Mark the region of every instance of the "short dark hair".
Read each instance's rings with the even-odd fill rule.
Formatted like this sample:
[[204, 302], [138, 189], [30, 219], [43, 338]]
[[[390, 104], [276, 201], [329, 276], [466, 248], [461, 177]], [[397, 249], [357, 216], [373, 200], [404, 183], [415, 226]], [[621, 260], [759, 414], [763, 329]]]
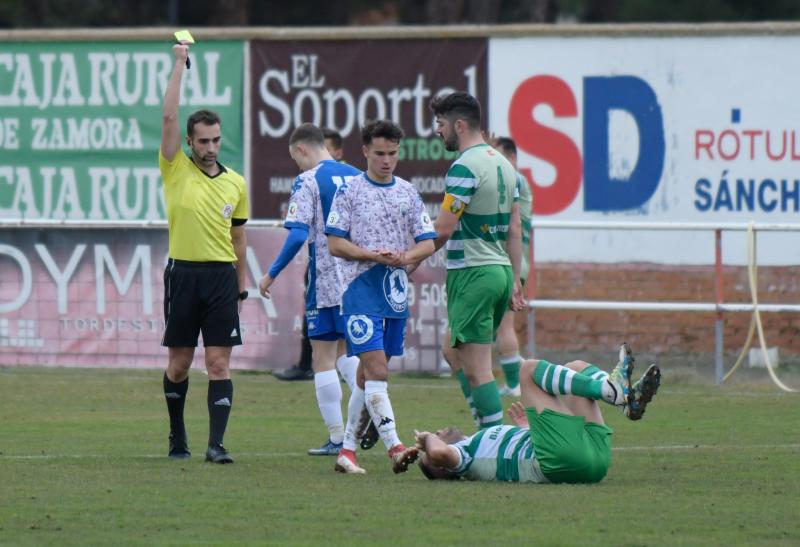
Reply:
[[194, 126], [199, 123], [210, 126], [218, 124], [221, 125], [220, 116], [215, 112], [207, 110], [199, 110], [190, 115], [187, 121], [187, 135], [191, 137], [194, 131]]
[[500, 149], [505, 152], [509, 154], [517, 155], [517, 149], [516, 144], [514, 140], [508, 137], [496, 137], [495, 142], [496, 148]]
[[321, 147], [324, 147], [324, 138], [322, 130], [316, 126], [310, 123], [302, 123], [291, 133], [289, 140], [289, 145], [294, 145], [300, 142], [310, 143], [315, 144]]
[[471, 129], [479, 129], [481, 122], [481, 108], [479, 103], [476, 98], [465, 92], [454, 92], [448, 95], [439, 96], [432, 99], [429, 106], [435, 116], [441, 116], [451, 119], [463, 119]]
[[361, 130], [362, 142], [364, 145], [368, 145], [376, 138], [383, 138], [390, 141], [398, 143], [404, 138], [404, 133], [400, 126], [389, 120], [373, 120], [365, 123]]
[[343, 139], [341, 134], [337, 131], [333, 129], [329, 128], [322, 128], [324, 140], [331, 140], [333, 146], [337, 151], [343, 147]]

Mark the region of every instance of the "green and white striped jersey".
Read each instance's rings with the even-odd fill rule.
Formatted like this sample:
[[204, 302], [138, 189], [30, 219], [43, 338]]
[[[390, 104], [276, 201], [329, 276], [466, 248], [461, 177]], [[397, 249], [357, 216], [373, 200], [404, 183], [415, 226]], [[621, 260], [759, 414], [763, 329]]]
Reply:
[[549, 482], [541, 471], [531, 439], [529, 429], [505, 425], [501, 425], [481, 430], [472, 436], [453, 445], [460, 453], [461, 463], [452, 471], [469, 480], [479, 480], [545, 483]]
[[519, 197], [518, 201], [521, 221], [522, 253], [521, 260], [520, 277], [523, 281], [527, 279], [530, 269], [529, 255], [531, 242], [532, 224], [532, 214], [533, 198], [531, 189], [525, 176], [518, 171], [516, 174]]
[[446, 177], [446, 193], [450, 194], [465, 204], [464, 211], [455, 230], [447, 244], [447, 269], [455, 269], [493, 264], [510, 265], [506, 244], [512, 206], [518, 191], [515, 169], [502, 154], [485, 143], [466, 149], [450, 168]]

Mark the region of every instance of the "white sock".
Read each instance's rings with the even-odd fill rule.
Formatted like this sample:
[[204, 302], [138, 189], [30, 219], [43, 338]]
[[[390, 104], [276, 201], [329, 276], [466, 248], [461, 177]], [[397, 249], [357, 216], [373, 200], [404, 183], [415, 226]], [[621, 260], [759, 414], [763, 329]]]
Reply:
[[612, 385], [611, 381], [607, 377], [602, 383], [602, 397], [604, 401], [609, 403], [616, 406], [616, 400], [618, 396], [617, 386]]
[[359, 362], [359, 358], [356, 356], [348, 357], [344, 354], [338, 358], [336, 362], [336, 367], [348, 386], [352, 391], [356, 381], [356, 375]]
[[348, 404], [348, 415], [343, 444], [344, 449], [355, 451], [358, 440], [358, 428], [361, 416], [361, 413], [365, 403], [365, 392], [358, 386], [354, 385]]
[[365, 391], [366, 405], [372, 419], [375, 424], [387, 450], [400, 443], [396, 430], [396, 426], [392, 407], [388, 394], [388, 386], [386, 381], [365, 381]]
[[323, 372], [315, 373], [314, 380], [318, 404], [323, 420], [328, 429], [331, 442], [337, 444], [342, 442], [344, 435], [344, 430], [341, 406], [342, 392], [338, 374], [335, 369]]

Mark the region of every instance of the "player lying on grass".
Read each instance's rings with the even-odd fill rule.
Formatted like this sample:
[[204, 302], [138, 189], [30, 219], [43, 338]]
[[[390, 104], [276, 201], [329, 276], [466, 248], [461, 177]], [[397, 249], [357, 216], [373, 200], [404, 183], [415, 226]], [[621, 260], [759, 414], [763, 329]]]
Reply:
[[456, 428], [446, 428], [436, 433], [416, 432], [416, 447], [423, 453], [418, 464], [428, 479], [459, 479], [546, 483], [597, 483], [605, 477], [611, 460], [611, 436], [613, 432], [605, 423], [597, 401], [602, 400], [622, 408], [630, 419], [639, 419], [659, 387], [660, 371], [656, 365], [651, 365], [639, 381], [631, 387], [630, 382], [634, 359], [628, 344], [622, 344], [618, 366], [609, 375], [582, 361], [571, 362], [569, 368], [540, 360], [523, 360], [521, 371], [522, 403], [515, 403], [508, 412], [516, 426], [499, 425], [481, 430], [467, 438]]

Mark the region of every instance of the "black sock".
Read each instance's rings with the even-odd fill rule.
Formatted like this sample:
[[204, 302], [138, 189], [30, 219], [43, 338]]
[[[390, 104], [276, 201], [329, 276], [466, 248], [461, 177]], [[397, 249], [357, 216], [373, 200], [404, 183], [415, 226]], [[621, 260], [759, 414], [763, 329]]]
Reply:
[[222, 444], [232, 404], [233, 394], [233, 385], [230, 379], [224, 380], [209, 380], [208, 391], [208, 399], [207, 399], [210, 423], [209, 446], [218, 444]]
[[312, 368], [312, 349], [308, 335], [306, 320], [304, 320], [302, 330], [301, 354], [298, 366], [302, 371], [310, 371]]
[[177, 383], [170, 381], [165, 371], [163, 379], [163, 388], [170, 420], [170, 432], [179, 437], [185, 435], [184, 416], [184, 411], [186, 396], [188, 389], [188, 376], [184, 381]]

